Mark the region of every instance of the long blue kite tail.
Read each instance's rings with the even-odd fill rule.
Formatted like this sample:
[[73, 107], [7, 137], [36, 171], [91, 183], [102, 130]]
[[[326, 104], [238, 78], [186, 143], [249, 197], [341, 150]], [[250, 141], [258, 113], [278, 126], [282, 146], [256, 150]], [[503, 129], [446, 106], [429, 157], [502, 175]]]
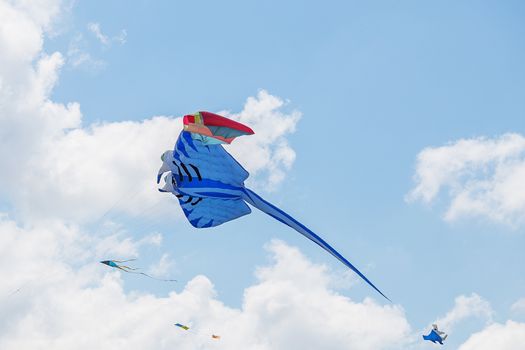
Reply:
[[376, 286], [345, 258], [315, 233], [286, 213], [270, 203], [261, 198], [261, 197], [249, 189], [245, 188], [245, 194], [244, 198], [246, 202], [292, 228], [318, 245], [328, 252], [352, 270], [358, 275], [386, 299], [391, 301], [388, 297], [379, 290]]

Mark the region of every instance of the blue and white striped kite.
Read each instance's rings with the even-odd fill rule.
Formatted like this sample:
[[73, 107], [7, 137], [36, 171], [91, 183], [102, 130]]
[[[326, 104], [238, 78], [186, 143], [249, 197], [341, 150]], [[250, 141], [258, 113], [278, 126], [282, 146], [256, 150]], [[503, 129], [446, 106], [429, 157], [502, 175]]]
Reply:
[[250, 207], [246, 203], [257, 208], [300, 233], [324, 249], [356, 273], [385, 298], [389, 300], [382, 292], [345, 258], [315, 233], [289, 215], [244, 186], [244, 181], [248, 178], [249, 174], [229, 153], [225, 151], [221, 144], [230, 143], [238, 136], [254, 134], [253, 130], [244, 125], [218, 115], [206, 111], [184, 116], [184, 129], [179, 136], [173, 151], [166, 151], [161, 157], [163, 163], [158, 173], [157, 184], [164, 177], [165, 184], [158, 191], [172, 193], [177, 197], [184, 213], [191, 225], [197, 228], [213, 227], [251, 213]]

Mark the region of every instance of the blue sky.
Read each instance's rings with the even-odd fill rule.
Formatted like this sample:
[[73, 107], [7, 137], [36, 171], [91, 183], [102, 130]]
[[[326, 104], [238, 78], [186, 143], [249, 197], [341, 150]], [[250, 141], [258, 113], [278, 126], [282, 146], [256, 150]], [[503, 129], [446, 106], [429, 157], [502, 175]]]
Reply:
[[[373, 278], [396, 300], [418, 300], [415, 311], [427, 302], [414, 296], [431, 294], [436, 285], [416, 285], [414, 280], [425, 274], [450, 274], [451, 281], [438, 289], [452, 296], [458, 293], [475, 291], [496, 297], [502, 292], [497, 285], [512, 283], [517, 297], [525, 285], [520, 273], [507, 268], [523, 261], [519, 248], [524, 239], [508, 227], [485, 227], [485, 223], [472, 220], [451, 225], [441, 222], [439, 206], [428, 209], [404, 203], [403, 197], [411, 188], [415, 157], [423, 147], [440, 145], [459, 138], [494, 135], [523, 129], [525, 74], [522, 63], [525, 59], [525, 27], [522, 22], [525, 6], [517, 2], [502, 4], [493, 3], [455, 2], [428, 4], [408, 1], [396, 4], [383, 3], [335, 2], [305, 5], [300, 2], [222, 2], [192, 3], [184, 2], [138, 3], [131, 6], [122, 2], [105, 3], [93, 1], [76, 3], [72, 13], [71, 36], [80, 31], [86, 35], [94, 57], [105, 61], [107, 66], [99, 71], [64, 69], [53, 97], [57, 102], [79, 101], [86, 122], [108, 120], [138, 120], [154, 115], [182, 115], [195, 110], [239, 110], [246, 98], [262, 88], [291, 101], [289, 107], [300, 110], [304, 114], [291, 141], [298, 154], [296, 163], [285, 184], [269, 197], [308, 222], [363, 266], [366, 261], [374, 261]], [[280, 227], [261, 215], [253, 215], [235, 227], [224, 227], [228, 231], [259, 228], [245, 237], [258, 245], [268, 239], [264, 231], [282, 231]], [[128, 35], [125, 45], [104, 49], [86, 30], [89, 22], [99, 22], [105, 33], [112, 34], [125, 28]], [[69, 37], [65, 35], [46, 42], [50, 50], [67, 48]], [[316, 248], [298, 238], [293, 243], [315, 255]], [[469, 276], [485, 277], [482, 266], [491, 271], [491, 279], [469, 281]], [[257, 254], [259, 259], [249, 263], [248, 271], [261, 260], [263, 254]], [[218, 251], [217, 261], [230, 253]], [[505, 269], [508, 276], [494, 283]], [[318, 258], [331, 262], [321, 251]], [[499, 256], [487, 265], [487, 257]], [[444, 295], [442, 309], [450, 300]], [[272, 232], [269, 237], [288, 233]]]
[[[305, 4], [300, 1], [199, 1], [126, 2], [78, 1], [59, 21], [57, 33], [44, 39], [44, 52], [61, 52], [66, 59], [49, 99], [59, 103], [79, 102], [83, 125], [148, 119], [154, 116], [180, 116], [199, 110], [241, 112], [247, 98], [263, 89], [287, 102], [282, 113], [300, 112], [302, 116], [294, 132], [285, 137], [297, 155], [284, 180], [273, 189], [256, 188], [261, 195], [290, 213], [327, 240], [366, 274], [395, 304], [403, 306], [408, 321], [415, 330], [423, 328], [452, 309], [456, 296], [476, 293], [492, 304], [494, 322], [524, 319], [511, 311], [511, 305], [524, 296], [525, 281], [523, 277], [525, 233], [522, 221], [505, 222], [474, 212], [448, 221], [444, 217], [458, 189], [473, 185], [470, 180], [489, 177], [498, 160], [482, 170], [473, 167], [442, 187], [442, 191], [427, 204], [422, 200], [406, 201], [407, 196], [417, 184], [418, 155], [425, 148], [436, 149], [466, 139], [498, 140], [505, 133], [523, 134], [525, 79], [525, 3], [518, 1], [363, 2], [353, 1], [333, 1]], [[343, 265], [300, 235], [259, 212], [205, 232], [196, 230], [182, 220], [122, 215], [115, 210], [109, 213], [136, 241], [154, 229], [165, 237], [161, 245], [141, 249], [140, 260], [149, 265], [166, 252], [176, 263], [171, 272], [182, 282], [202, 273], [212, 280], [221, 300], [233, 307], [241, 307], [244, 289], [255, 282], [254, 268], [268, 264], [268, 253], [263, 247], [274, 237], [300, 249], [312, 262], [328, 265], [334, 274], [345, 274]], [[449, 340], [450, 347], [457, 347], [484, 326], [483, 319], [462, 323]], [[166, 295], [172, 287], [124, 276], [126, 291], [139, 290]], [[355, 301], [370, 296], [380, 303], [385, 303], [371, 288], [362, 284], [338, 290]], [[68, 54], [74, 40], [91, 59], [75, 66]], [[104, 46], [87, 27], [96, 22], [111, 42]], [[126, 30], [125, 44], [112, 38]], [[170, 210], [180, 211], [175, 199]], [[91, 229], [103, 226], [100, 222], [90, 225]], [[181, 291], [185, 284], [178, 284], [174, 290]]]

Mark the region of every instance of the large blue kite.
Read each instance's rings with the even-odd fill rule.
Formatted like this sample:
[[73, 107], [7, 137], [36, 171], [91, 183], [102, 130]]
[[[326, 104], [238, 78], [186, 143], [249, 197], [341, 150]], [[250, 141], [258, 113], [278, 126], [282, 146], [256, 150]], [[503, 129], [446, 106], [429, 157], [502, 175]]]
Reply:
[[237, 136], [254, 134], [253, 130], [242, 124], [209, 112], [200, 112], [184, 116], [184, 129], [180, 134], [173, 151], [166, 151], [161, 157], [163, 163], [157, 177], [158, 184], [164, 175], [165, 184], [158, 191], [173, 193], [178, 199], [184, 213], [191, 225], [197, 228], [213, 227], [235, 219], [251, 213], [248, 203], [297, 231], [324, 249], [356, 273], [385, 298], [389, 300], [382, 292], [345, 258], [315, 233], [289, 215], [244, 186], [244, 181], [248, 178], [249, 174], [229, 153], [225, 151], [221, 144], [230, 144]]

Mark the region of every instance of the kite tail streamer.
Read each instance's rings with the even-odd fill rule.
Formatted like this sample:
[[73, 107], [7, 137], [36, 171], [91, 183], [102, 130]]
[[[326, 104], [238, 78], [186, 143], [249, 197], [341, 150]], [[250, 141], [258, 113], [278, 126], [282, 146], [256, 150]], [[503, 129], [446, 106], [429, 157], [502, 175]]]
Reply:
[[134, 261], [138, 260], [135, 258], [131, 258], [133, 259], [121, 260], [111, 260], [118, 263], [122, 263]]
[[160, 281], [169, 282], [177, 282], [177, 280], [173, 279], [164, 279], [156, 278], [150, 275], [143, 272], [139, 272], [135, 271], [132, 270], [136, 270], [139, 268], [131, 269], [129, 267], [123, 266], [118, 266], [117, 268], [127, 273], [138, 274], [143, 275], [152, 279]]
[[155, 280], [167, 282], [177, 282], [177, 280], [171, 279], [162, 279], [156, 278], [147, 274], [143, 272], [134, 272], [130, 271], [130, 273], [133, 273], [140, 274]]
[[281, 222], [292, 228], [318, 245], [336, 258], [352, 270], [364, 280], [379, 293], [385, 298], [390, 301], [390, 299], [384, 294], [355, 267], [346, 259], [320, 237], [312, 231], [292, 217], [280, 209], [268, 202], [252, 191], [246, 188], [244, 190], [244, 200], [250, 204]]

